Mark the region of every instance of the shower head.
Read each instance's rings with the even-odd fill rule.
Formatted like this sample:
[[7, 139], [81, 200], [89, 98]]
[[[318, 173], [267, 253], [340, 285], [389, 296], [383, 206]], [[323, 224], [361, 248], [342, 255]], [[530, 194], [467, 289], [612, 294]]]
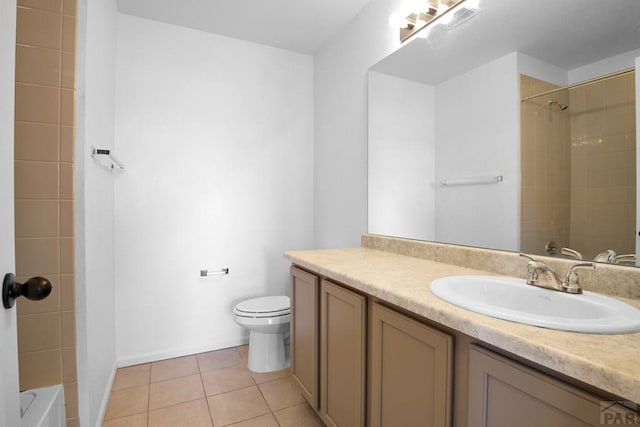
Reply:
[[559, 105], [557, 106], [563, 111], [567, 109], [568, 107], [569, 106], [564, 104], [557, 102], [559, 101], [554, 100], [550, 100], [549, 99], [548, 104], [550, 108], [553, 104]]

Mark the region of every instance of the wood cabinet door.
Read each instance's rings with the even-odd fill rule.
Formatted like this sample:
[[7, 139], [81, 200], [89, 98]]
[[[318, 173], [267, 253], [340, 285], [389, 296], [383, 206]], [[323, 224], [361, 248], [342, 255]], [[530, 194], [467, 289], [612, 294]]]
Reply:
[[369, 426], [374, 427], [387, 427], [406, 426], [445, 427], [451, 425], [452, 378], [452, 369], [453, 337], [430, 327], [377, 303], [371, 305], [370, 342], [370, 360], [371, 364]]
[[328, 427], [353, 427], [364, 426], [365, 416], [365, 378], [366, 372], [365, 351], [365, 325], [366, 301], [365, 297], [328, 281], [321, 280], [321, 382], [320, 417]]
[[612, 402], [605, 402], [593, 395], [507, 358], [477, 346], [472, 346], [470, 353], [468, 411], [468, 427], [572, 427], [599, 426], [609, 424], [616, 424], [615, 419], [623, 420], [632, 414], [625, 408]]
[[290, 270], [291, 288], [291, 324], [290, 347], [290, 368], [293, 378], [300, 386], [304, 397], [315, 411], [319, 410], [319, 374], [318, 370], [319, 362], [319, 277], [292, 266]]

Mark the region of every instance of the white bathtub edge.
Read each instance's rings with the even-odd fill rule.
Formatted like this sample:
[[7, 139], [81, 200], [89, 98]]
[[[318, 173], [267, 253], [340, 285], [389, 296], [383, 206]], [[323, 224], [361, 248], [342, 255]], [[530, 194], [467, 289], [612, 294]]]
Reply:
[[[64, 390], [62, 384], [55, 385], [28, 390], [24, 390], [23, 393], [31, 392], [35, 393], [36, 397], [30, 405], [21, 420], [21, 425], [25, 427], [35, 427], [43, 425], [46, 420], [50, 426], [51, 417], [57, 413], [59, 418], [58, 422], [65, 422]], [[52, 413], [52, 409], [55, 404], [59, 405], [58, 411]]]

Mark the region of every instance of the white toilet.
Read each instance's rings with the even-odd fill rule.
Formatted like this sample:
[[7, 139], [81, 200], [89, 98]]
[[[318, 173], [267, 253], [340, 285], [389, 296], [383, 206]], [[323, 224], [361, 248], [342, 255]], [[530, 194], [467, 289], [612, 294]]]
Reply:
[[289, 366], [289, 359], [285, 347], [285, 335], [288, 335], [290, 326], [290, 298], [286, 296], [267, 296], [248, 300], [238, 303], [233, 311], [235, 322], [250, 331], [248, 369], [254, 372], [269, 372], [279, 370]]

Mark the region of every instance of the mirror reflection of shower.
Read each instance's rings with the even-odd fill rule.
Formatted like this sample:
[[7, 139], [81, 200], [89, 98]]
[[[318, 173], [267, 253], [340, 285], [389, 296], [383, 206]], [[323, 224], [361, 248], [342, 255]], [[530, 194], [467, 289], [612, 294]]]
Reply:
[[559, 102], [555, 100], [549, 100], [547, 101], [548, 107], [548, 118], [551, 122], [552, 118], [552, 109], [554, 105], [556, 106], [562, 111], [566, 110], [568, 107], [568, 105]]
[[569, 105], [563, 104], [555, 100], [549, 100], [548, 103], [549, 107], [550, 107], [555, 104], [556, 105], [563, 111], [567, 109]]
[[[521, 212], [521, 248], [523, 252], [545, 255], [545, 245], [550, 241], [557, 242], [558, 247], [566, 248], [581, 254], [587, 259], [624, 264], [636, 264], [635, 234], [636, 226], [636, 182], [635, 69], [630, 69], [582, 83], [562, 87], [521, 74], [521, 171], [522, 175]], [[602, 253], [616, 256], [602, 257]], [[557, 256], [566, 256], [559, 251]]]

